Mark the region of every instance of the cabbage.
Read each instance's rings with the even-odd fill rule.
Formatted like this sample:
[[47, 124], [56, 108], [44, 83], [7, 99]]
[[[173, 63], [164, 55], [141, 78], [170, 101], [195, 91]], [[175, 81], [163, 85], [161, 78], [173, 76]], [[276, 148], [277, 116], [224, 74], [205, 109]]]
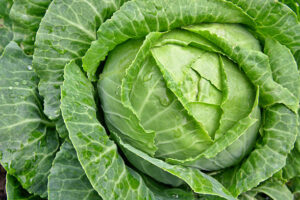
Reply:
[[4, 51], [0, 59], [0, 162], [7, 172], [7, 199], [94, 199], [156, 199], [160, 200], [175, 199], [261, 199], [290, 200], [299, 198], [300, 156], [299, 115], [300, 87], [299, 65], [300, 61], [300, 26], [297, 16], [299, 5], [292, 1], [280, 3], [274, 0], [184, 0], [104, 0], [71, 0], [19, 1], [1, 0], [0, 19], [0, 52]]

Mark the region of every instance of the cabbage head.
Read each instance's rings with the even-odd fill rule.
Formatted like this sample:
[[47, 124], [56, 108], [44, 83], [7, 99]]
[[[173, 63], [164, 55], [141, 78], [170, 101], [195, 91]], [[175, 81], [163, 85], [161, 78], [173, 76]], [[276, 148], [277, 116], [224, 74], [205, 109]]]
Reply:
[[300, 36], [299, 1], [253, 0], [60, 0], [0, 0], [0, 108], [0, 162], [7, 172], [6, 187], [8, 200], [24, 199], [75, 200], [122, 200], [202, 200], [223, 199], [260, 200], [264, 199], [291, 200], [300, 198], [300, 132], [299, 117], [300, 87]]

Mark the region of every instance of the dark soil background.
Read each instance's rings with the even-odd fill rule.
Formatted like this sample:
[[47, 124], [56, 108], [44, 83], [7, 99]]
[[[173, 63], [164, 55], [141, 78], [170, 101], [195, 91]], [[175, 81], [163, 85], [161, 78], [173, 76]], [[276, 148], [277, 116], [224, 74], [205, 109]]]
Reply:
[[2, 166], [0, 164], [0, 200], [6, 200], [5, 187], [5, 177], [6, 173]]

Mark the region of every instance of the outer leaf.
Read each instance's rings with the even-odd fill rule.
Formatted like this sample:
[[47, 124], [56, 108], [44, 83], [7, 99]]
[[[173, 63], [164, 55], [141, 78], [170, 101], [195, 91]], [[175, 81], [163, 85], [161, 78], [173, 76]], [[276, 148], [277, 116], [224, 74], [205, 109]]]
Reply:
[[2, 21], [4, 17], [5, 18], [8, 17], [10, 9], [12, 5], [13, 1], [11, 0], [0, 0], [1, 5], [4, 5], [0, 7], [0, 13], [1, 23], [2, 25], [4, 21]]
[[285, 178], [289, 180], [290, 179], [294, 177], [299, 177], [300, 175], [300, 111], [299, 109], [298, 124], [298, 135], [294, 148], [288, 156], [286, 163], [286, 165], [283, 169], [283, 174]]
[[24, 49], [25, 53], [32, 54], [33, 52], [36, 33], [39, 27], [40, 22], [46, 11], [51, 1], [52, 0], [15, 0], [11, 9], [10, 13], [10, 17], [13, 22], [13, 26], [14, 40], [21, 45]]
[[284, 183], [282, 183], [279, 181], [271, 178], [252, 190], [250, 191], [255, 191], [257, 192], [266, 194], [274, 200], [293, 200], [293, 195], [291, 192]]
[[237, 195], [250, 189], [258, 185], [262, 181], [268, 178], [285, 166], [287, 156], [293, 147], [297, 134], [297, 116], [291, 111], [283, 105], [277, 105], [267, 109], [264, 114], [265, 120], [263, 128], [263, 137], [261, 141], [258, 141], [256, 147], [240, 166], [230, 169], [229, 169], [222, 174], [218, 175], [218, 179], [226, 186], [229, 188], [232, 193]]
[[285, 4], [291, 8], [296, 14], [298, 18], [298, 21], [300, 21], [300, 1], [298, 0], [278, 0], [281, 2]]
[[[52, 167], [51, 172], [49, 176], [49, 181], [48, 185], [49, 195], [48, 200], [54, 200], [91, 200], [102, 199], [92, 187], [83, 170], [79, 162], [77, 157], [76, 152], [71, 143], [67, 139], [62, 145], [60, 150], [57, 154]], [[174, 199], [183, 200], [189, 200], [193, 199], [194, 195], [192, 191], [185, 191], [181, 189], [173, 188], [168, 188], [162, 184], [158, 184], [149, 178], [144, 176], [143, 178], [146, 184], [153, 192], [156, 200], [169, 200]]]
[[21, 185], [17, 180], [17, 179], [12, 176], [8, 174], [6, 176], [6, 186], [7, 200], [41, 200], [41, 198], [37, 196], [34, 196], [30, 194], [25, 190], [23, 189]]
[[50, 200], [101, 200], [101, 198], [91, 185], [86, 175], [79, 162], [77, 157], [76, 152], [71, 143], [67, 139], [62, 145], [54, 160], [53, 165], [50, 172], [49, 178], [48, 189], [49, 193], [48, 198]]
[[13, 34], [9, 28], [5, 27], [1, 27], [1, 24], [0, 27], [0, 56], [4, 48], [13, 38]]
[[3, 5], [0, 8], [0, 27], [6, 26], [7, 27], [11, 28], [11, 21], [9, 17], [9, 13], [12, 5], [13, 4], [13, 0], [0, 0], [0, 5]]
[[[271, 67], [274, 80], [285, 87], [291, 92], [299, 99], [300, 97], [300, 77], [296, 62], [295, 62], [293, 57], [289, 49], [277, 42], [269, 38], [266, 41], [264, 50], [269, 57]], [[296, 176], [300, 176], [300, 119], [299, 114], [298, 117], [298, 136], [295, 145], [294, 149], [292, 151], [288, 156], [286, 165], [283, 170], [284, 177], [287, 179], [290, 179]], [[300, 114], [299, 110], [298, 113]]]
[[285, 167], [284, 168], [284, 174], [285, 178], [290, 179], [297, 176], [300, 176], [300, 151], [296, 148], [294, 148], [287, 158], [287, 162]]
[[190, 190], [186, 191], [182, 189], [176, 188], [169, 188], [162, 184], [159, 184], [151, 179], [145, 176], [143, 176], [143, 178], [146, 184], [151, 190], [155, 195], [155, 200], [175, 200], [173, 199], [180, 200], [196, 200], [195, 194]]
[[21, 185], [31, 193], [37, 194], [43, 197], [47, 196], [47, 178], [56, 152], [59, 144], [57, 134], [54, 129], [48, 126], [54, 126], [46, 119], [41, 110], [41, 103], [37, 91], [37, 86], [38, 80], [36, 74], [32, 71], [31, 62], [31, 58], [25, 55], [15, 42], [11, 42], [6, 48], [0, 60], [0, 106], [1, 110], [0, 117], [0, 161], [2, 165], [8, 173], [14, 176], [20, 181]]
[[70, 60], [75, 59], [79, 60], [84, 54], [89, 47], [91, 42], [96, 39], [96, 31], [101, 23], [111, 16], [124, 2], [126, 0], [54, 0], [50, 5], [44, 18], [43, 18], [36, 36], [35, 46], [36, 46], [33, 58], [33, 65], [40, 79], [39, 88], [40, 93], [44, 98], [44, 113], [51, 119], [56, 119], [60, 114], [59, 105], [60, 107], [60, 87], [63, 81], [63, 71], [64, 67]]
[[[300, 25], [295, 14], [285, 5], [278, 2], [274, 0], [267, 0], [269, 1], [261, 0], [226, 0], [232, 2], [244, 10], [253, 18], [254, 18], [257, 24], [257, 31], [261, 34], [266, 37], [270, 37], [280, 42], [280, 43], [289, 47], [295, 55], [299, 49], [299, 44], [300, 40], [297, 36], [297, 33], [299, 33]], [[277, 21], [279, 23], [273, 23]], [[283, 29], [285, 31], [279, 31]]]
[[254, 19], [257, 25], [256, 28], [256, 32], [265, 38], [269, 37], [274, 39], [278, 41], [282, 44], [288, 47], [292, 52], [297, 61], [298, 64], [300, 64], [300, 40], [299, 36], [300, 30], [300, 24], [294, 12], [289, 8], [285, 5], [275, 0], [225, 0], [231, 2], [235, 4], [239, 7], [243, 9], [249, 15]]
[[12, 0], [0, 0], [0, 6], [1, 4], [0, 11], [0, 55], [1, 55], [4, 48], [12, 39], [13, 38], [13, 34], [11, 31], [11, 22], [9, 18], [9, 12], [11, 8], [12, 2]]
[[268, 198], [270, 198], [274, 200], [284, 200], [282, 199], [290, 200], [294, 200], [293, 195], [289, 189], [284, 183], [279, 180], [275, 178], [271, 178], [266, 181], [262, 183], [257, 187], [250, 190], [246, 192], [241, 194], [239, 197], [240, 200], [260, 200]]
[[300, 97], [300, 77], [297, 65], [291, 52], [288, 48], [282, 45], [278, 42], [272, 39], [268, 38], [267, 38], [265, 42], [264, 52], [267, 54], [270, 62], [270, 66], [271, 68], [274, 81], [275, 81], [280, 84], [284, 87], [288, 89], [299, 101]]
[[93, 86], [81, 71], [73, 60], [71, 63], [66, 66], [64, 76], [65, 80], [62, 89], [62, 103], [61, 107], [63, 117], [69, 132], [69, 136], [74, 146], [81, 164], [94, 189], [98, 192], [103, 199], [153, 199], [153, 193], [147, 188], [142, 179], [138, 174], [126, 166], [122, 159], [118, 154], [116, 145], [108, 138], [105, 130], [97, 120], [96, 111], [96, 107], [93, 95], [94, 95]]
[[295, 198], [296, 200], [298, 196], [299, 199], [300, 195], [300, 177], [295, 177], [297, 178], [292, 179], [289, 184], [289, 186], [291, 190], [294, 194], [296, 198]]
[[222, 197], [226, 199], [235, 199], [217, 180], [195, 168], [184, 167], [179, 165], [171, 165], [163, 161], [149, 156], [143, 152], [129, 145], [122, 142], [118, 136], [114, 133], [112, 133], [114, 138], [121, 147], [126, 156], [131, 156], [131, 154], [138, 157], [166, 171], [180, 178], [186, 182], [190, 186], [194, 192], [201, 194], [216, 195], [214, 196]]
[[60, 138], [64, 138], [63, 139], [68, 137], [68, 132], [64, 123], [62, 116], [60, 116], [56, 122], [56, 129], [58, 133]]
[[239, 199], [242, 200], [258, 200], [255, 198], [257, 194], [257, 192], [251, 191], [250, 189], [250, 191], [243, 193], [239, 196]]

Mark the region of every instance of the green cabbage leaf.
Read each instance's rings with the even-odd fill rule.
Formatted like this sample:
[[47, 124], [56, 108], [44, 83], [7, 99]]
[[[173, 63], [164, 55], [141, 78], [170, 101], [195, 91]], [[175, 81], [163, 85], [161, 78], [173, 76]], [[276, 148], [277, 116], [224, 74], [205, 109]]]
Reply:
[[7, 172], [6, 181], [7, 200], [26, 199], [73, 200], [147, 200], [206, 200], [215, 199], [268, 200], [292, 200], [300, 198], [300, 73], [300, 43], [299, 0], [293, 0], [76, 0], [0, 0], [0, 163]]

